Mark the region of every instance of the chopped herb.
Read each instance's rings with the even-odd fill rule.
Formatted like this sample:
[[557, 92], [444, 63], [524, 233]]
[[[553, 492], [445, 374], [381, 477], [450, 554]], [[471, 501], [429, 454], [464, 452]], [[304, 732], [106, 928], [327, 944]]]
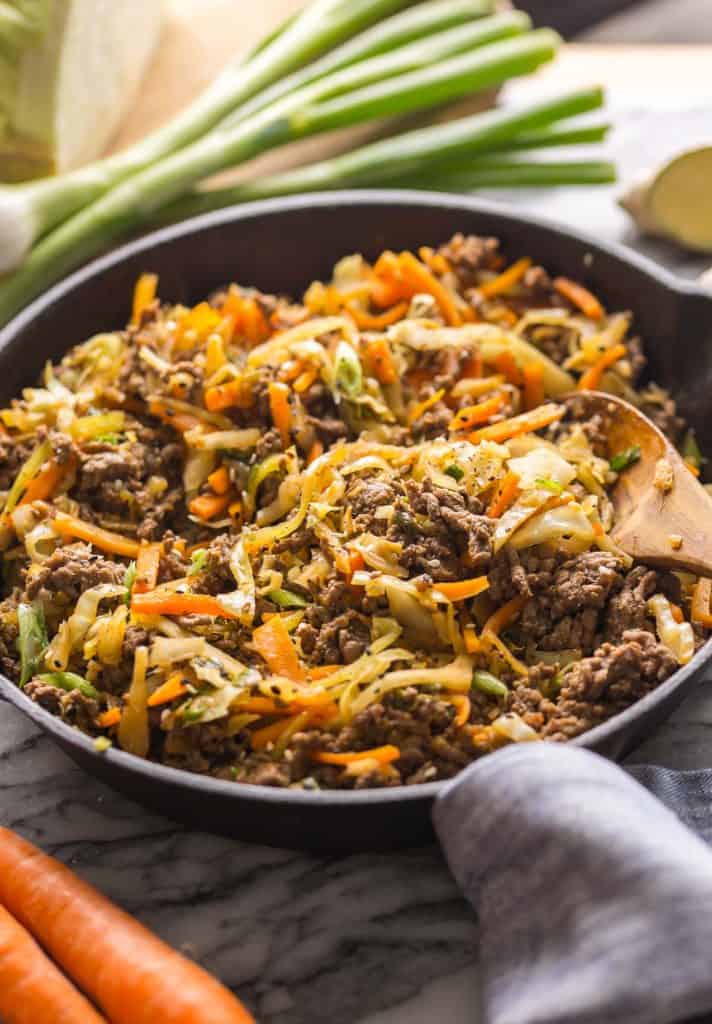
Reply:
[[191, 562], [188, 574], [190, 576], [196, 575], [203, 570], [206, 564], [208, 556], [208, 552], [206, 548], [197, 548], [191, 555]]
[[135, 582], [137, 570], [135, 561], [131, 561], [127, 567], [124, 579], [124, 584], [126, 588], [126, 594], [124, 600], [127, 605], [130, 605], [132, 594], [132, 589]]
[[94, 686], [81, 676], [72, 672], [56, 672], [38, 675], [38, 678], [51, 685], [69, 691], [78, 690], [85, 696], [96, 699], [99, 695]]
[[682, 447], [682, 453], [684, 460], [699, 469], [704, 461], [701, 451], [697, 442], [695, 433], [693, 429], [689, 429], [686, 433]]
[[556, 494], [561, 494], [563, 487], [559, 482], [547, 477], [540, 477], [535, 480], [536, 486]]
[[334, 364], [334, 375], [336, 384], [340, 391], [350, 397], [355, 397], [363, 391], [363, 377], [361, 364], [358, 356], [351, 345], [343, 341], [337, 346]]
[[114, 432], [108, 432], [98, 436], [94, 439], [96, 442], [113, 445], [117, 445], [121, 444], [124, 438], [121, 434]]
[[278, 606], [286, 609], [295, 608], [302, 608], [307, 606], [308, 602], [305, 598], [298, 594], [286, 589], [278, 588], [268, 593], [267, 598]]
[[509, 690], [505, 683], [487, 671], [481, 670], [476, 670], [473, 674], [472, 684], [474, 688], [487, 695], [497, 697], [507, 697]]
[[637, 444], [629, 448], [618, 453], [610, 459], [610, 468], [616, 472], [620, 472], [629, 467], [639, 460], [641, 455], [641, 449]]
[[47, 631], [42, 608], [38, 605], [20, 604], [17, 611], [19, 631], [18, 646], [21, 662], [20, 686], [23, 687], [35, 674], [48, 643]]
[[93, 744], [96, 751], [102, 753], [111, 748], [112, 742], [108, 737], [104, 736], [100, 736], [95, 739]]
[[458, 465], [454, 463], [445, 468], [445, 472], [448, 476], [452, 477], [454, 480], [459, 481], [463, 478], [465, 474], [463, 469]]
[[181, 713], [181, 718], [186, 722], [192, 722], [199, 721], [205, 713], [205, 709], [196, 709], [186, 708]]

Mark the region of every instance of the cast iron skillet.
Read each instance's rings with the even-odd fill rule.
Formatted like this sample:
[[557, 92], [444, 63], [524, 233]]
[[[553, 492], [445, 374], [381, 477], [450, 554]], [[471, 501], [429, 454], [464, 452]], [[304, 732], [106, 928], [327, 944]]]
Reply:
[[[706, 416], [712, 379], [712, 296], [676, 279], [644, 258], [491, 204], [459, 197], [397, 191], [370, 191], [313, 195], [259, 203], [201, 217], [138, 240], [79, 271], [33, 304], [0, 333], [0, 400], [3, 404], [36, 379], [43, 364], [93, 334], [125, 325], [134, 280], [144, 269], [159, 273], [162, 298], [192, 303], [231, 279], [272, 292], [298, 293], [313, 279], [326, 277], [337, 259], [353, 251], [372, 259], [385, 248], [407, 248], [443, 242], [457, 231], [498, 236], [513, 258], [526, 253], [551, 270], [584, 280], [613, 309], [631, 309], [646, 346], [652, 376], [670, 389], [697, 433], [703, 450], [712, 450], [712, 417]], [[189, 825], [272, 845], [328, 851], [357, 851], [412, 846], [432, 839], [429, 809], [441, 783], [350, 793], [287, 791], [214, 780], [137, 759], [116, 749], [98, 755], [91, 740], [30, 701], [14, 684], [0, 676], [0, 693], [52, 736], [68, 754], [91, 773], [148, 807]], [[616, 759], [622, 757], [671, 712], [699, 679], [712, 655], [710, 642], [689, 664], [634, 706], [574, 742]]]

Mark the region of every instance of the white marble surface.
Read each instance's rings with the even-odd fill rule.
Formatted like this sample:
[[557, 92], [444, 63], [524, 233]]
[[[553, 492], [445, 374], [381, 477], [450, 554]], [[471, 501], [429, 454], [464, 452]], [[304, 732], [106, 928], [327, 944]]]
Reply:
[[[318, 859], [289, 852], [251, 846], [182, 829], [145, 812], [85, 775], [12, 707], [0, 703], [0, 820], [56, 855], [172, 943], [196, 958], [238, 992], [264, 1024], [428, 1024], [435, 1019], [452, 1024], [475, 1024], [479, 1020], [476, 957], [477, 929], [473, 914], [461, 899], [436, 849], [338, 859]], [[712, 693], [702, 687], [634, 758], [681, 767], [712, 766]], [[660, 134], [696, 133], [712, 105], [650, 117], [642, 99], [622, 110], [614, 96], [614, 108], [623, 114], [613, 145], [628, 174], [660, 140]], [[602, 237], [625, 237], [626, 223], [613, 206], [611, 189], [585, 194], [565, 189], [553, 197], [531, 194], [518, 201], [588, 227]], [[689, 275], [703, 268], [699, 262], [685, 260], [680, 268]], [[674, 254], [654, 249], [669, 260]]]

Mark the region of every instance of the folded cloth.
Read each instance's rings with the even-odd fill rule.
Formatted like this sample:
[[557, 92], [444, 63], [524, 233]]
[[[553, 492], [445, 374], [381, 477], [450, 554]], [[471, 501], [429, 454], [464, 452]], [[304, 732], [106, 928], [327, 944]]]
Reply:
[[435, 826], [452, 873], [479, 916], [483, 1013], [486, 1024], [659, 1024], [681, 1021], [712, 1010], [712, 851], [699, 836], [712, 842], [712, 772], [676, 772], [644, 765], [627, 770], [580, 748], [549, 743], [511, 745], [477, 762], [446, 786], [434, 809]]

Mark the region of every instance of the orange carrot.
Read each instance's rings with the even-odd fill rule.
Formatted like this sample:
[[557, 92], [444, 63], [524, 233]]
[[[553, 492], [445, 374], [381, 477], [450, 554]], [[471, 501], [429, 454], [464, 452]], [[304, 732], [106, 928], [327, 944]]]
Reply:
[[211, 520], [225, 511], [229, 505], [230, 499], [230, 494], [200, 494], [189, 502], [189, 512], [204, 521]]
[[0, 907], [0, 1015], [4, 1024], [48, 1024], [55, 1021], [64, 1024], [106, 1024], [105, 1018], [99, 1015], [87, 1000], [58, 969], [40, 948], [31, 936], [4, 907]]
[[325, 665], [309, 667], [308, 672], [310, 679], [315, 680], [319, 680], [329, 676], [343, 667], [335, 664], [330, 665]]
[[508, 472], [502, 480], [496, 494], [487, 509], [487, 515], [491, 518], [499, 518], [514, 502], [520, 493], [519, 484], [519, 477], [513, 472]]
[[158, 281], [158, 276], [154, 274], [144, 273], [138, 279], [135, 286], [133, 300], [131, 326], [137, 326], [140, 322], [142, 314], [151, 306], [156, 296]]
[[603, 307], [597, 298], [588, 290], [580, 284], [565, 277], [557, 277], [553, 283], [556, 290], [575, 307], [582, 311], [584, 315], [594, 320], [600, 320], [604, 314]]
[[357, 550], [353, 549], [349, 551], [349, 575], [352, 576], [355, 572], [363, 570], [366, 564], [362, 554]]
[[253, 397], [252, 390], [248, 382], [240, 378], [207, 389], [204, 394], [204, 400], [207, 411], [214, 412], [234, 407], [242, 409], [249, 409], [253, 404]]
[[497, 635], [513, 621], [518, 616], [528, 599], [525, 595], [520, 595], [511, 599], [494, 612], [487, 620], [483, 628], [483, 634], [492, 634]]
[[527, 364], [523, 370], [523, 403], [526, 411], [531, 411], [544, 403], [545, 399], [545, 393], [543, 379], [543, 370], [541, 366], [537, 364]]
[[357, 751], [338, 753], [333, 753], [325, 751], [314, 751], [311, 756], [314, 760], [320, 763], [341, 766], [346, 766], [362, 760], [375, 760], [382, 764], [388, 764], [399, 759], [401, 755], [400, 749], [396, 746], [388, 744], [383, 746], [362, 751]]
[[423, 246], [417, 251], [420, 258], [432, 272], [437, 274], [442, 275], [451, 271], [450, 265], [445, 257], [439, 253], [435, 253], [431, 247]]
[[463, 365], [460, 374], [460, 379], [480, 378], [483, 374], [483, 361], [481, 353], [478, 349]]
[[577, 390], [589, 390], [596, 389], [599, 385], [604, 372], [617, 361], [625, 357], [627, 353], [627, 348], [623, 343], [613, 346], [602, 353], [591, 367], [590, 366], [580, 378], [577, 384]]
[[323, 442], [315, 440], [310, 449], [307, 459], [307, 465], [309, 465], [322, 455], [324, 450]]
[[409, 288], [412, 295], [421, 292], [429, 293], [436, 301], [447, 323], [451, 326], [461, 326], [463, 321], [452, 296], [442, 283], [436, 278], [428, 268], [418, 261], [412, 253], [407, 251], [400, 254], [399, 265], [402, 277]]
[[540, 407], [536, 409], [482, 428], [469, 435], [468, 440], [475, 444], [485, 440], [489, 440], [501, 443], [519, 435], [541, 429], [560, 419], [564, 415], [565, 409], [561, 406], [551, 403]]
[[485, 298], [490, 298], [499, 295], [510, 290], [515, 284], [519, 282], [531, 265], [532, 261], [529, 257], [524, 257], [508, 268], [497, 277], [478, 286], [478, 290], [481, 296]]
[[712, 614], [710, 611], [710, 601], [712, 594], [712, 580], [705, 578], [700, 578], [694, 588], [691, 606], [691, 620], [708, 628], [712, 628]]
[[606, 534], [601, 523], [598, 519], [594, 519], [591, 523], [594, 533], [596, 537], [602, 537]]
[[101, 528], [70, 515], [58, 512], [52, 524], [54, 529], [64, 537], [71, 537], [85, 541], [106, 552], [129, 558], [137, 558], [140, 548], [139, 542]]
[[489, 588], [489, 582], [487, 576], [481, 576], [466, 580], [453, 582], [438, 583], [433, 586], [436, 591], [455, 603], [456, 602], [468, 599], [476, 596]]
[[398, 378], [389, 343], [385, 337], [372, 340], [365, 347], [365, 359], [367, 366], [381, 384], [393, 384]]
[[685, 460], [685, 465], [690, 472], [691, 472], [694, 477], [699, 477], [700, 473], [700, 468], [691, 462]]
[[371, 286], [372, 298], [373, 303], [381, 308], [390, 307], [399, 301], [410, 296], [401, 279], [401, 273], [398, 258], [393, 252], [386, 250], [379, 257], [374, 266]]
[[149, 413], [153, 416], [159, 419], [164, 423], [172, 427], [181, 433], [185, 433], [190, 430], [195, 429], [204, 429], [205, 425], [203, 421], [193, 414], [181, 411], [177, 411], [167, 408], [161, 401], [154, 400], [149, 403]]
[[142, 543], [139, 550], [136, 565], [136, 575], [133, 589], [133, 593], [144, 593], [155, 589], [157, 584], [162, 548], [161, 543], [150, 544]]
[[471, 711], [471, 700], [465, 695], [453, 695], [448, 698], [449, 703], [453, 704], [457, 713], [453, 723], [460, 728], [468, 722]]
[[685, 621], [683, 612], [681, 608], [676, 604], [670, 601], [670, 605], [672, 616], [676, 623], [681, 623]]
[[117, 707], [112, 707], [101, 714], [98, 719], [100, 727], [105, 728], [110, 728], [118, 724], [121, 719], [121, 710]]
[[[0, 829], [0, 902], [34, 937], [49, 955], [100, 1009], [113, 1024], [235, 1024], [254, 1024], [253, 1019], [232, 994], [200, 967], [170, 948], [132, 917], [109, 902], [104, 896], [65, 867], [10, 831]], [[64, 1000], [58, 999], [53, 1015], [19, 1018], [22, 1024], [66, 1021], [56, 1008], [65, 1008]], [[67, 1021], [95, 1024], [103, 1019], [88, 1009], [84, 1016], [68, 1017]]]
[[174, 700], [186, 693], [187, 689], [183, 673], [178, 671], [171, 674], [168, 679], [155, 690], [148, 698], [147, 703], [149, 707], [156, 707]]
[[280, 433], [283, 448], [287, 448], [290, 444], [291, 414], [289, 403], [289, 388], [283, 383], [272, 381], [268, 386], [269, 401], [272, 420], [274, 425]]
[[424, 413], [443, 398], [445, 392], [442, 388], [437, 390], [434, 394], [420, 402], [412, 406], [408, 414], [408, 424], [411, 425], [421, 418]]
[[52, 458], [47, 465], [28, 485], [24, 495], [20, 501], [20, 505], [30, 504], [35, 501], [46, 500], [51, 497], [67, 472], [70, 463], [59, 464]]
[[232, 618], [237, 617], [228, 610], [214, 597], [207, 595], [192, 593], [152, 593], [137, 595], [132, 598], [131, 605], [132, 612], [147, 615], [174, 615], [178, 616], [195, 614], [216, 617]]
[[500, 392], [477, 404], [460, 409], [450, 422], [448, 430], [453, 431], [466, 430], [480, 424], [485, 423], [505, 405], [507, 400], [507, 394]]
[[223, 336], [219, 333], [215, 331], [208, 339], [206, 346], [206, 355], [205, 372], [207, 377], [210, 377], [227, 362], [227, 358], [225, 354]]
[[298, 375], [293, 384], [293, 389], [299, 394], [306, 392], [316, 380], [318, 376], [318, 370], [314, 367], [309, 367]]
[[508, 351], [504, 351], [497, 356], [494, 361], [494, 365], [498, 372], [504, 376], [507, 381], [517, 387], [521, 387], [523, 382], [523, 375], [512, 353]]
[[477, 635], [474, 625], [468, 624], [463, 629], [463, 636], [467, 653], [478, 653], [480, 650], [480, 641]]
[[278, 741], [281, 736], [294, 722], [298, 715], [291, 715], [288, 719], [283, 718], [262, 728], [254, 730], [250, 734], [250, 742], [253, 750], [262, 750], [270, 743]]
[[408, 310], [407, 302], [401, 301], [380, 314], [372, 314], [359, 308], [355, 302], [347, 302], [345, 307], [355, 322], [358, 328], [362, 330], [368, 330], [379, 331], [404, 318]]
[[271, 672], [277, 675], [284, 676], [294, 681], [303, 681], [305, 677], [305, 671], [299, 660], [296, 648], [288, 631], [281, 617], [275, 616], [253, 631], [253, 642], [256, 649], [268, 666]]
[[219, 495], [224, 495], [230, 490], [230, 479], [228, 470], [226, 466], [222, 465], [208, 476], [208, 483], [214, 492]]

